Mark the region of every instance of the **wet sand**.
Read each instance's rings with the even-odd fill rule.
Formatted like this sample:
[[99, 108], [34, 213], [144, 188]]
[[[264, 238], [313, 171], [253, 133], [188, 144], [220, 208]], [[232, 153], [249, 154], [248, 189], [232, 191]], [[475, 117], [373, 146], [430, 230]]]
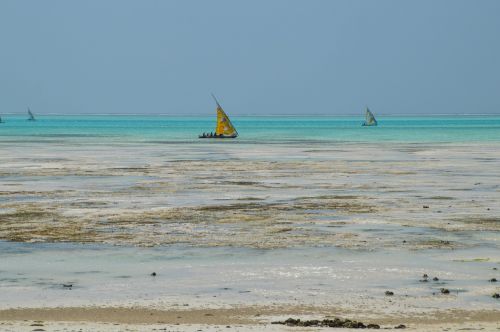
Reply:
[[[47, 331], [80, 329], [98, 331], [146, 331], [157, 330], [180, 331], [216, 331], [224, 329], [243, 331], [315, 331], [319, 330], [332, 331], [344, 331], [352, 329], [340, 328], [294, 327], [272, 324], [272, 322], [291, 316], [306, 319], [334, 318], [336, 310], [326, 308], [302, 307], [245, 307], [228, 309], [173, 310], [165, 311], [143, 308], [72, 308], [50, 309], [13, 309], [0, 311], [0, 329], [7, 331], [33, 331], [37, 328]], [[500, 323], [498, 319], [498, 311], [468, 311], [454, 310], [421, 317], [402, 317], [370, 318], [363, 320], [366, 324], [371, 323], [378, 324], [383, 329], [393, 329], [405, 321], [405, 330], [414, 331], [458, 331], [471, 330], [494, 331], [500, 329]]]

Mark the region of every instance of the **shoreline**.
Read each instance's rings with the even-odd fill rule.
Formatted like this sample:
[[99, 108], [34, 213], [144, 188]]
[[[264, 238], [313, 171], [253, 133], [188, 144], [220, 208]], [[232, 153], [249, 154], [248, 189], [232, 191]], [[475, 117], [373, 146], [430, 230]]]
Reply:
[[254, 305], [256, 306], [239, 306], [224, 308], [157, 309], [146, 307], [93, 307], [24, 308], [0, 309], [0, 322], [13, 321], [80, 322], [132, 324], [200, 324], [217, 325], [232, 324], [251, 325], [262, 324], [266, 325], [276, 321], [288, 318], [315, 319], [333, 318], [350, 319], [370, 323], [379, 324], [383, 327], [389, 327], [401, 324], [409, 326], [445, 324], [484, 323], [496, 323], [500, 328], [500, 310], [465, 310], [461, 309], [439, 310], [428, 312], [423, 315], [416, 313], [408, 315], [403, 314], [365, 313], [358, 314], [354, 311], [336, 308], [293, 305], [267, 306]]

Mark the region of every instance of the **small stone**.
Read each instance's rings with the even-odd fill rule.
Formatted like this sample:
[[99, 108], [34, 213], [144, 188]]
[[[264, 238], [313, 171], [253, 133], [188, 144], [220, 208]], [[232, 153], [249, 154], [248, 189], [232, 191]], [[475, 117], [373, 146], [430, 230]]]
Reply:
[[302, 325], [306, 327], [313, 326], [318, 326], [320, 322], [318, 321], [320, 320], [310, 320], [308, 321], [304, 321]]
[[491, 268], [494, 270], [497, 270], [497, 268], [495, 267]]
[[404, 329], [407, 327], [403, 324], [401, 324], [399, 325], [393, 328], [396, 329]]
[[423, 274], [422, 278], [423, 278], [427, 279], [428, 277], [428, 275], [427, 274]]
[[439, 281], [439, 278], [438, 277], [434, 277], [433, 280], [434, 281]]
[[420, 280], [418, 281], [420, 282], [428, 282], [428, 279], [422, 279]]
[[365, 327], [368, 329], [380, 329], [380, 325], [376, 324], [369, 324]]
[[429, 208], [429, 206], [427, 205], [423, 205], [423, 208]]
[[451, 292], [449, 290], [445, 288], [441, 288], [441, 293], [444, 294], [448, 294]]
[[285, 323], [283, 324], [290, 326], [295, 326], [299, 324], [300, 323], [300, 319], [297, 319], [289, 318], [283, 322]]
[[385, 294], [387, 296], [393, 296], [394, 294], [394, 292], [390, 291], [386, 291]]
[[62, 286], [65, 288], [72, 288], [73, 285], [71, 284], [63, 284]]
[[153, 277], [157, 275], [156, 272], [152, 272], [151, 275], [152, 277], [153, 275]]
[[493, 298], [498, 299], [500, 298], [500, 294], [498, 293], [494, 293], [492, 296]]
[[488, 281], [490, 282], [497, 282], [497, 279], [495, 278], [493, 278]]

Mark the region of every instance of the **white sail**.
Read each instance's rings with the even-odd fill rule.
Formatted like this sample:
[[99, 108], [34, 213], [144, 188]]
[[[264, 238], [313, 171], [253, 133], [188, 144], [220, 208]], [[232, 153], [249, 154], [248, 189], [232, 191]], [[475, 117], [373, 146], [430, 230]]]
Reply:
[[367, 108], [366, 110], [365, 117], [365, 121], [363, 124], [363, 126], [377, 126], [377, 122], [372, 112]]

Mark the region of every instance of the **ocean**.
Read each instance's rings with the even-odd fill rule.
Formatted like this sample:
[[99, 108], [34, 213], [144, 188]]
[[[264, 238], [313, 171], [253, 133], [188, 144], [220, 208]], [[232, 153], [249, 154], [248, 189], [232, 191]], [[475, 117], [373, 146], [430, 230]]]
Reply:
[[[309, 141], [326, 142], [465, 142], [500, 141], [500, 116], [438, 116], [406, 117], [398, 116], [378, 117], [379, 127], [362, 127], [363, 117], [319, 117], [265, 116], [249, 117], [232, 117], [232, 121], [240, 135], [233, 143], [241, 142], [250, 143], [275, 143]], [[214, 131], [215, 125], [215, 117], [139, 116], [37, 116], [37, 121], [27, 121], [25, 116], [3, 116], [4, 123], [0, 125], [0, 141], [27, 140], [49, 141], [54, 139], [67, 141], [98, 140], [123, 140], [135, 142], [161, 141], [198, 142], [198, 133]]]

